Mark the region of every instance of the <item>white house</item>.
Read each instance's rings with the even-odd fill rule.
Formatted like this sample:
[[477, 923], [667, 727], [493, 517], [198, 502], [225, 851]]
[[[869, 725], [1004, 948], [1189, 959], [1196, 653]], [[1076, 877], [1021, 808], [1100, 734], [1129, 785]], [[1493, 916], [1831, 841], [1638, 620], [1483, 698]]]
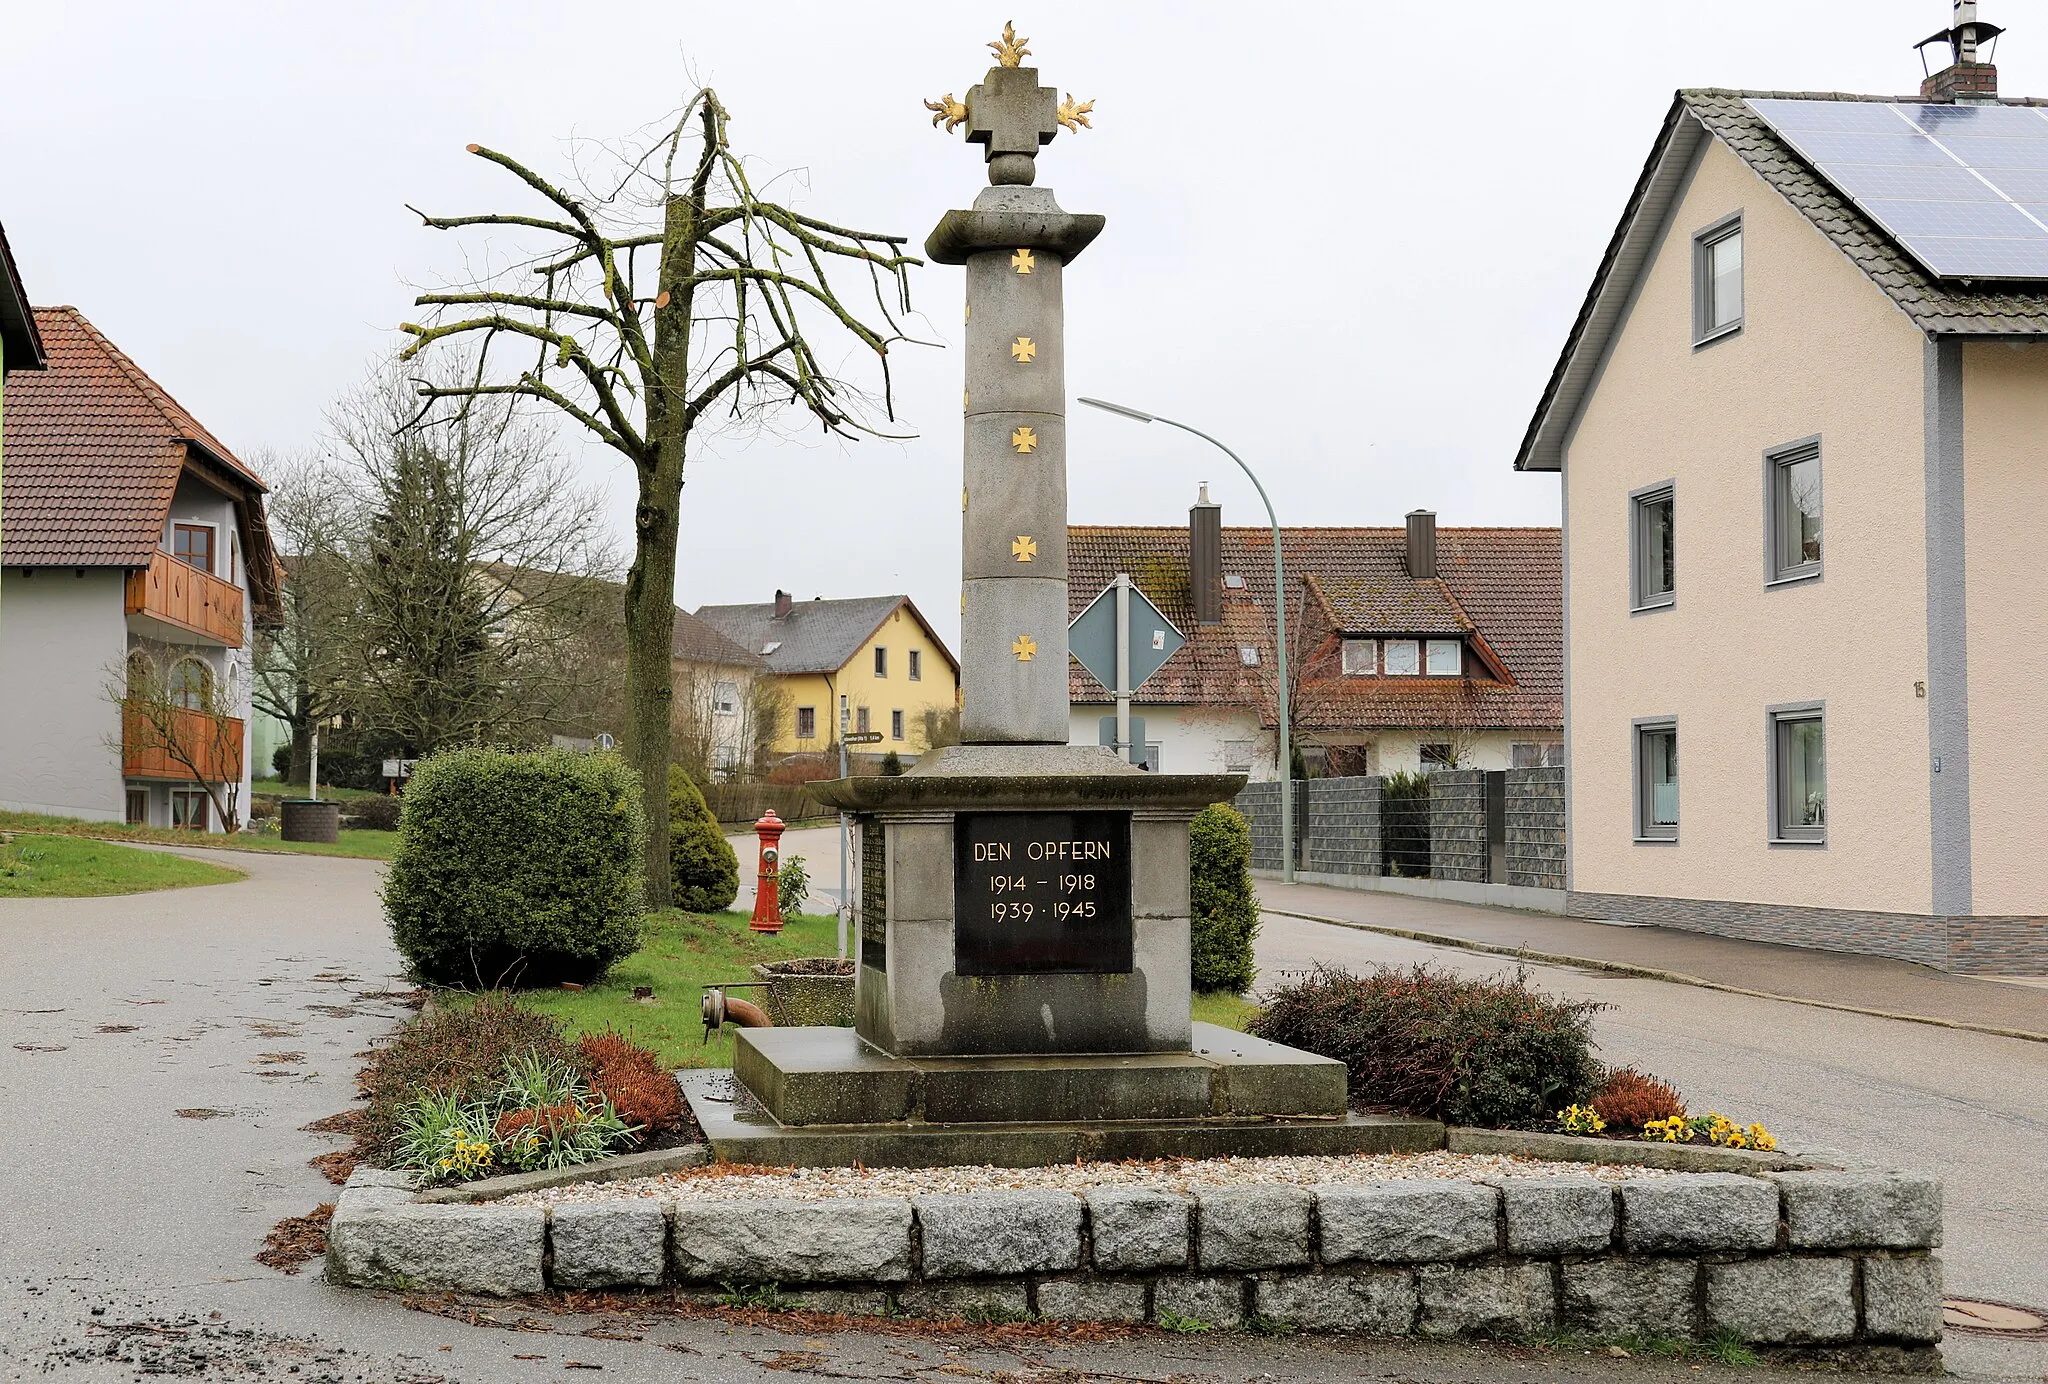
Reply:
[[[252, 642], [256, 625], [276, 612], [279, 572], [265, 523], [262, 481], [73, 307], [34, 310], [48, 365], [42, 372], [10, 372], [6, 383], [0, 515], [0, 807], [86, 818], [216, 830], [246, 813], [251, 757], [248, 736]], [[149, 688], [148, 707], [124, 692]]]

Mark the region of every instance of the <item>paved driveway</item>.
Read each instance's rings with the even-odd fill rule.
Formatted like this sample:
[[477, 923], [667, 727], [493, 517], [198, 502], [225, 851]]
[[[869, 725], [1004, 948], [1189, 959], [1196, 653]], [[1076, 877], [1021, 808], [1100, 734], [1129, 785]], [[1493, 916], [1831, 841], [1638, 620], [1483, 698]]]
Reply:
[[[358, 1053], [403, 1014], [382, 994], [400, 983], [374, 898], [379, 865], [349, 860], [234, 855], [252, 877], [241, 884], [102, 900], [0, 901], [0, 1222], [0, 1378], [131, 1379], [144, 1372], [210, 1379], [525, 1381], [559, 1377], [572, 1360], [629, 1380], [771, 1380], [799, 1371], [852, 1379], [945, 1380], [1699, 1379], [1718, 1372], [1647, 1361], [1339, 1341], [1139, 1337], [1120, 1342], [992, 1347], [983, 1339], [848, 1333], [820, 1339], [718, 1322], [494, 1314], [525, 1329], [503, 1330], [408, 1309], [389, 1296], [328, 1289], [313, 1272], [281, 1276], [250, 1261], [268, 1226], [334, 1195], [304, 1161], [337, 1143], [298, 1127], [349, 1104]], [[2023, 1218], [2039, 1215], [2042, 1073], [1995, 1040], [1841, 1022], [1838, 1016], [1644, 982], [1605, 982], [1564, 973], [1543, 978], [1620, 1004], [1603, 1022], [1603, 1041], [1684, 1083], [1692, 1094], [1849, 1147], [1901, 1138], [1909, 1158], [1965, 1179], [1950, 1253], [1960, 1282], [2037, 1301], [2048, 1294]], [[1382, 939], [1275, 918], [1261, 948], [1269, 972], [1318, 957], [1362, 958]]]

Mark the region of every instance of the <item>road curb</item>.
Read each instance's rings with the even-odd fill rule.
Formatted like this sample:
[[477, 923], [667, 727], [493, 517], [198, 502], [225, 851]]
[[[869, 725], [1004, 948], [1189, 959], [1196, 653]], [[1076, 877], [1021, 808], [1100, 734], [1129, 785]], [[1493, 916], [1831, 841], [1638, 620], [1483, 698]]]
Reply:
[[1651, 979], [1740, 995], [1865, 1016], [2048, 1044], [2047, 1033], [1850, 1005], [1727, 984], [1680, 972], [1611, 961], [1486, 943], [1449, 935], [1368, 923], [1261, 905], [1261, 912], [1430, 944], [1552, 965], [1560, 965], [1637, 978]]

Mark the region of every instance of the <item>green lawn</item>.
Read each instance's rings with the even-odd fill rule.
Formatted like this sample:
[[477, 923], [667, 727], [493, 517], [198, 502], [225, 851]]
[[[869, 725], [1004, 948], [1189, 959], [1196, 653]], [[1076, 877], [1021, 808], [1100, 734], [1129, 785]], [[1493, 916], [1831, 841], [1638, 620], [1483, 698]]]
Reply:
[[24, 836], [0, 847], [0, 897], [72, 897], [117, 895], [157, 890], [229, 883], [247, 877], [242, 871], [162, 853], [143, 851], [109, 842], [61, 836]]
[[[605, 982], [576, 993], [558, 990], [528, 992], [524, 997], [531, 1005], [566, 1018], [570, 1035], [613, 1027], [656, 1051], [666, 1062], [679, 1067], [723, 1067], [732, 1065], [731, 1031], [705, 1044], [699, 1006], [702, 985], [753, 979], [749, 968], [757, 962], [793, 957], [835, 955], [837, 922], [830, 916], [798, 916], [774, 937], [749, 932], [746, 913], [730, 912], [708, 917], [672, 911], [650, 915], [643, 948], [620, 963]], [[1192, 1014], [1199, 1020], [1241, 1030], [1256, 1007], [1232, 995], [1196, 996]], [[631, 996], [635, 986], [652, 986], [653, 1001], [637, 1001]], [[745, 989], [734, 992], [737, 997], [760, 1000], [756, 991]]]
[[391, 857], [397, 840], [397, 832], [342, 830], [337, 845], [284, 841], [275, 834], [245, 831], [234, 836], [77, 819], [44, 814], [0, 811], [0, 831], [22, 831], [121, 841], [134, 841], [189, 847], [257, 852], [319, 854], [384, 859]]
[[[252, 783], [252, 796], [277, 799], [306, 797], [305, 785], [294, 783], [289, 784], [277, 779], [254, 779]], [[321, 800], [350, 801], [388, 796], [382, 788], [366, 790], [323, 784], [320, 789]]]

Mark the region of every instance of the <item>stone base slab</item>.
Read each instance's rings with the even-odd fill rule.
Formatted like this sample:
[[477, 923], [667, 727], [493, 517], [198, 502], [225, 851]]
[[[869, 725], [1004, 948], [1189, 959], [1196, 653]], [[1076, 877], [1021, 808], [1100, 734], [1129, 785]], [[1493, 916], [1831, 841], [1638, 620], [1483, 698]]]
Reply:
[[1346, 1072], [1342, 1063], [1213, 1025], [1194, 1024], [1193, 1051], [1178, 1053], [895, 1058], [862, 1041], [852, 1028], [809, 1027], [742, 1029], [736, 1035], [734, 1077], [781, 1126], [1098, 1122], [1105, 1121], [1187, 1121], [1234, 1117], [1341, 1116], [1346, 1108]]

